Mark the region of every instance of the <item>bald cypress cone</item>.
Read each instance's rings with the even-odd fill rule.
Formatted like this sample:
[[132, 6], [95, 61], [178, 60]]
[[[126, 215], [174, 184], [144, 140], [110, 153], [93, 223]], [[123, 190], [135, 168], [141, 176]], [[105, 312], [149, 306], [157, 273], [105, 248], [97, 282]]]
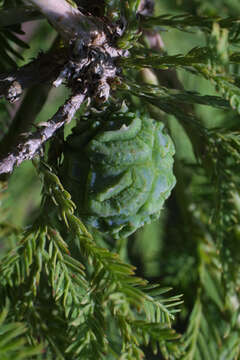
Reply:
[[173, 174], [173, 164], [174, 146], [172, 140], [163, 130], [164, 125], [152, 119], [146, 114], [136, 114], [131, 112], [93, 115], [81, 121], [79, 125], [68, 139], [64, 157], [63, 173], [65, 185], [71, 193], [78, 208], [79, 216], [88, 224], [105, 234], [116, 238], [128, 236], [141, 226], [158, 218], [165, 201], [169, 196], [171, 191], [175, 184], [175, 178]]

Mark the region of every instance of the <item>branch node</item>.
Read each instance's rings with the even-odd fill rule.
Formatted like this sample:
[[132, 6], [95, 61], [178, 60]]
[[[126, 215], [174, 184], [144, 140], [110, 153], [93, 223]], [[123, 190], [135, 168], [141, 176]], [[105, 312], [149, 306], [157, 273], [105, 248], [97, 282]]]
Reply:
[[4, 95], [5, 95], [6, 100], [10, 102], [10, 103], [14, 103], [14, 102], [18, 101], [23, 91], [21, 84], [17, 81], [15, 79], [7, 88]]

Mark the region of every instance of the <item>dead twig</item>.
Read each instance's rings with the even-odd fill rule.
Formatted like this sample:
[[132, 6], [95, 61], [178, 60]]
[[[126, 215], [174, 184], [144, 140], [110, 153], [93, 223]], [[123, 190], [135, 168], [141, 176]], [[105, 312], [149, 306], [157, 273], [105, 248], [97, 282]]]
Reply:
[[44, 143], [55, 134], [57, 130], [61, 128], [64, 125], [70, 122], [78, 109], [79, 109], [86, 97], [86, 93], [79, 94], [72, 95], [67, 101], [66, 101], [64, 105], [60, 107], [56, 114], [47, 122], [41, 125], [41, 127], [35, 132], [25, 136], [18, 144], [13, 151], [7, 154], [0, 159], [0, 174], [3, 174], [12, 172], [14, 167], [20, 165], [23, 161], [32, 159], [38, 152]]

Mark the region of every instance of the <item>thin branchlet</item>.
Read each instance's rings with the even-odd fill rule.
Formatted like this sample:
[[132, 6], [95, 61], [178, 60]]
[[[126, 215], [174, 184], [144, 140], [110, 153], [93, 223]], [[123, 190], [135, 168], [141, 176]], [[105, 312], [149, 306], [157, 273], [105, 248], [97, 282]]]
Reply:
[[65, 103], [48, 122], [44, 123], [36, 132], [30, 133], [23, 138], [20, 138], [15, 148], [5, 156], [1, 158], [0, 163], [0, 174], [8, 173], [13, 171], [14, 166], [18, 166], [25, 160], [29, 160], [33, 158], [39, 151], [45, 142], [54, 135], [54, 133], [58, 130], [64, 125], [70, 122], [74, 116], [77, 110], [79, 109], [86, 97], [86, 94], [79, 94], [71, 96]]

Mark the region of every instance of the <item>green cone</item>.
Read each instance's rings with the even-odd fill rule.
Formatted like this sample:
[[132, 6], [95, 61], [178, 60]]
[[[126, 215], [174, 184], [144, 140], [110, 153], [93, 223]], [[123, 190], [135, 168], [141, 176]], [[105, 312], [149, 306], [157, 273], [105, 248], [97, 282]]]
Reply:
[[68, 139], [64, 155], [63, 174], [63, 180], [78, 208], [78, 212], [83, 221], [105, 234], [116, 238], [128, 236], [141, 226], [159, 217], [162, 208], [176, 182], [173, 173], [173, 164], [174, 146], [172, 140], [163, 130], [163, 124], [149, 118], [146, 114], [142, 115], [128, 112], [126, 113], [119, 113], [92, 115], [86, 119], [81, 121], [79, 125]]

